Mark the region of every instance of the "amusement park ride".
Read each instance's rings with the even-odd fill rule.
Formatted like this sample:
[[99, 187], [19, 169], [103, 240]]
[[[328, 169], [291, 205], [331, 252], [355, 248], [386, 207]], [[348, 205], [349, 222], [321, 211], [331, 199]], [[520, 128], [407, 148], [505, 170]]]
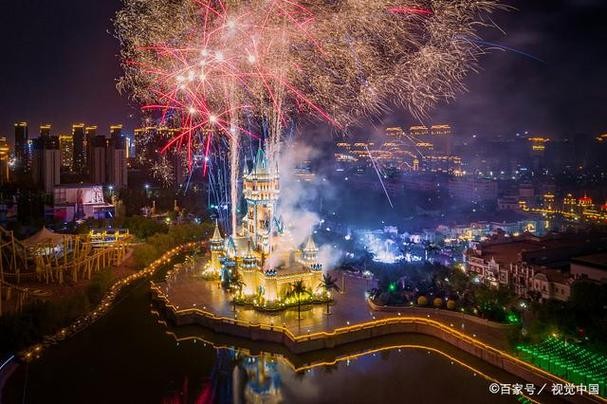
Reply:
[[44, 227], [37, 233], [25, 240], [18, 240], [12, 232], [0, 227], [0, 315], [8, 310], [3, 310], [2, 304], [6, 301], [9, 310], [20, 311], [35, 291], [35, 285], [74, 283], [84, 279], [90, 280], [93, 274], [107, 267], [120, 264], [124, 259], [131, 238], [127, 231], [111, 231], [109, 235], [105, 232], [93, 231], [85, 235], [76, 235], [55, 233]]

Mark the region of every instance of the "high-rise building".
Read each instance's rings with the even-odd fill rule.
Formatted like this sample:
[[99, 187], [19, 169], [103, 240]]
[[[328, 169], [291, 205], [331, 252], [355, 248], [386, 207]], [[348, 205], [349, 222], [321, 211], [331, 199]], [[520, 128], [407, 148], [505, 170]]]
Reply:
[[14, 152], [16, 163], [16, 167], [18, 172], [24, 172], [28, 171], [30, 167], [31, 161], [28, 145], [28, 127], [27, 122], [19, 122], [14, 124], [15, 132], [14, 131], [15, 143], [15, 147]]
[[0, 140], [0, 185], [6, 185], [9, 181], [9, 169], [10, 149], [9, 145], [7, 141], [6, 137], [1, 137]]
[[59, 134], [59, 140], [61, 156], [61, 166], [63, 170], [68, 171], [73, 171], [74, 153], [74, 148], [73, 135], [69, 134]]
[[122, 137], [122, 130], [123, 126], [121, 124], [118, 124], [110, 126], [110, 138], [121, 137]]
[[386, 132], [385, 133], [387, 138], [398, 140], [402, 140], [404, 136], [404, 132], [402, 128], [400, 127], [388, 127], [390, 128], [386, 128]]
[[73, 171], [81, 175], [87, 175], [87, 144], [85, 134], [85, 125], [82, 123], [72, 125], [73, 153]]
[[452, 154], [453, 136], [452, 129], [450, 125], [443, 124], [439, 125], [435, 125], [431, 126], [430, 130], [431, 138], [431, 143], [433, 143], [435, 152], [442, 156], [449, 156]]
[[547, 162], [545, 158], [546, 149], [550, 139], [546, 137], [535, 136], [533, 137], [529, 137], [528, 140], [531, 145], [531, 161], [533, 170], [536, 172], [540, 171], [544, 169]]
[[110, 138], [107, 150], [107, 183], [117, 189], [124, 188], [128, 185], [127, 177], [127, 148], [126, 139], [122, 134], [122, 125], [115, 125], [110, 128]]
[[40, 126], [40, 136], [43, 137], [49, 137], [51, 133], [51, 130], [52, 128], [50, 124], [44, 124]]
[[91, 175], [91, 159], [93, 158], [92, 154], [93, 144], [93, 140], [97, 135], [97, 126], [85, 126], [85, 137], [86, 153], [86, 157], [87, 173], [90, 178]]
[[60, 178], [61, 156], [59, 145], [59, 140], [57, 136], [50, 136], [50, 133], [33, 140], [33, 144], [32, 167], [31, 171], [34, 183], [43, 189], [48, 193], [53, 193], [54, 187], [60, 184]]
[[531, 154], [534, 156], [542, 156], [544, 155], [547, 143], [550, 142], [550, 138], [537, 136], [535, 137], [529, 137], [528, 140], [530, 142], [531, 146]]
[[453, 134], [451, 126], [446, 124], [440, 124], [438, 125], [433, 125], [429, 128], [423, 125], [410, 127], [409, 132], [414, 141], [419, 145], [422, 144], [427, 151], [432, 151], [432, 155], [437, 156], [452, 156], [453, 140]]
[[132, 142], [131, 138], [127, 137], [125, 137], [126, 147], [126, 158], [129, 159], [132, 155], [132, 149], [131, 151], [132, 146]]
[[410, 127], [409, 131], [411, 136], [416, 138], [421, 137], [423, 138], [420, 140], [424, 140], [426, 135], [427, 137], [430, 133], [428, 127], [421, 125], [419, 126], [414, 126]]
[[101, 135], [95, 135], [90, 141], [90, 157], [88, 164], [89, 179], [94, 184], [106, 184], [106, 174], [107, 176], [106, 165], [107, 161], [106, 154], [107, 140], [105, 136]]

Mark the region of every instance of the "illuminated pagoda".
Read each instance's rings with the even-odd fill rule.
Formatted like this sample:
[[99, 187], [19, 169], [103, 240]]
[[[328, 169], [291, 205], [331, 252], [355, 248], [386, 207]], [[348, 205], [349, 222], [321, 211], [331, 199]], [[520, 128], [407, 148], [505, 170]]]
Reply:
[[211, 260], [206, 269], [220, 275], [223, 282], [230, 282], [236, 270], [242, 283], [242, 292], [245, 298], [256, 298], [258, 304], [269, 302], [279, 302], [285, 299], [294, 282], [302, 281], [309, 291], [317, 291], [322, 279], [322, 266], [318, 261], [318, 249], [310, 235], [303, 247], [295, 245], [289, 233], [276, 213], [280, 192], [278, 168], [271, 166], [264, 150], [259, 148], [250, 171], [245, 167], [243, 175], [243, 193], [247, 206], [246, 215], [242, 218], [240, 229], [235, 235], [222, 237], [217, 224], [213, 236], [210, 240]]

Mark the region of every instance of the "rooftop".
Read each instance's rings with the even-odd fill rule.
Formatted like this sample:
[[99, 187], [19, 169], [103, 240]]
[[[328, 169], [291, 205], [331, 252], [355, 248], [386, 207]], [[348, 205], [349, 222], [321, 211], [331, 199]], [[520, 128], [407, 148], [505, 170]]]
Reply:
[[[604, 240], [604, 235], [596, 235], [568, 233], [564, 234], [550, 234], [543, 238], [539, 238], [528, 235], [523, 235], [519, 237], [504, 238], [483, 243], [480, 245], [481, 257], [487, 260], [494, 258], [496, 262], [505, 263], [511, 263], [525, 261], [531, 264], [557, 266], [568, 261], [573, 257], [602, 249], [601, 244]], [[607, 266], [607, 253], [588, 255], [591, 256], [603, 256], [603, 265]]]
[[600, 252], [602, 253], [591, 254], [573, 258], [571, 263], [576, 263], [585, 265], [589, 265], [598, 268], [607, 270], [607, 252]]

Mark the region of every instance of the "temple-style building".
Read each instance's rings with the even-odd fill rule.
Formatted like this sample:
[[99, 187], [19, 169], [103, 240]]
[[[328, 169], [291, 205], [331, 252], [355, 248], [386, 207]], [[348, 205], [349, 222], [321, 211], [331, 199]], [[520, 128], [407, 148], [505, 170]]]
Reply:
[[247, 204], [247, 212], [243, 218], [240, 231], [235, 235], [223, 238], [217, 225], [210, 241], [211, 259], [208, 269], [218, 273], [224, 280], [229, 278], [233, 270], [238, 272], [244, 285], [243, 294], [247, 296], [257, 296], [268, 302], [278, 301], [285, 297], [293, 282], [301, 280], [311, 292], [317, 291], [322, 279], [322, 266], [318, 261], [318, 249], [310, 235], [304, 246], [294, 245], [289, 233], [275, 213], [280, 192], [278, 167], [271, 167], [264, 150], [260, 148], [257, 153], [250, 172], [246, 167], [243, 174], [243, 194]]

